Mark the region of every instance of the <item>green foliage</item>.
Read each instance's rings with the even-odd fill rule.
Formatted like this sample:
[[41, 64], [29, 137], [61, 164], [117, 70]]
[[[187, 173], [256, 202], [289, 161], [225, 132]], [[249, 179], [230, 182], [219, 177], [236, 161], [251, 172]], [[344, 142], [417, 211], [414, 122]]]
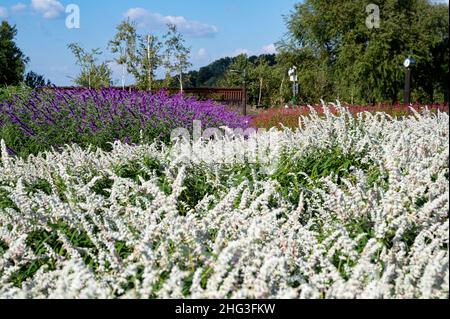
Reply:
[[128, 19], [121, 22], [117, 27], [117, 32], [113, 40], [110, 41], [108, 45], [110, 49], [112, 54], [118, 54], [115, 60], [118, 65], [122, 66], [122, 88], [125, 84], [125, 70], [131, 73], [136, 72], [135, 65], [136, 59], [137, 32], [136, 34], [136, 23]]
[[51, 186], [49, 182], [47, 180], [43, 179], [39, 179], [24, 187], [27, 193], [31, 193], [32, 194], [38, 191], [41, 191], [48, 195], [52, 194], [51, 193]]
[[26, 64], [29, 60], [17, 46], [14, 40], [17, 34], [17, 30], [15, 26], [11, 26], [7, 21], [2, 21], [0, 28], [0, 85], [17, 85], [23, 81]]
[[285, 153], [273, 177], [281, 184], [280, 193], [287, 197], [293, 204], [297, 204], [299, 199], [300, 193], [315, 185], [310, 182], [316, 183], [322, 178], [332, 175], [336, 183], [340, 184], [343, 178], [349, 178], [352, 167], [358, 168], [368, 173], [371, 185], [382, 182], [387, 179], [380, 172], [379, 168], [370, 163], [362, 163], [361, 160], [363, 154], [349, 153], [345, 155], [340, 147], [337, 146], [326, 149], [312, 151], [300, 157], [293, 154]]
[[162, 57], [160, 56], [160, 52], [162, 44], [156, 36], [149, 34], [145, 36], [139, 35], [138, 38], [138, 47], [133, 67], [132, 72], [137, 82], [137, 86], [141, 88], [151, 90], [155, 88], [155, 72], [158, 67], [162, 64]]
[[[243, 83], [243, 71], [246, 70], [246, 76], [248, 99], [249, 104], [265, 106], [282, 104], [289, 98], [290, 90], [290, 85], [285, 82], [285, 67], [278, 63], [276, 54], [263, 54], [258, 56], [254, 55], [249, 57], [245, 55], [239, 55], [235, 57], [227, 57], [216, 60], [206, 66], [202, 67], [197, 71], [189, 71], [184, 77], [183, 84], [191, 88], [202, 87], [241, 87]], [[171, 78], [166, 80], [166, 86], [174, 86], [177, 79]], [[234, 70], [239, 72], [232, 72], [229, 70]]]
[[112, 85], [111, 75], [111, 71], [107, 63], [105, 62], [98, 65], [93, 65], [86, 73], [82, 73], [76, 78], [74, 82], [78, 85], [84, 87], [88, 87], [96, 89], [103, 87], [108, 87]]
[[401, 99], [404, 80], [404, 68], [401, 63], [408, 55], [418, 60], [414, 70], [414, 96], [426, 102], [435, 101], [435, 92], [441, 97], [446, 89], [444, 84], [448, 77], [448, 6], [432, 4], [426, 0], [408, 1], [397, 0], [373, 1], [379, 7], [381, 14], [380, 28], [369, 29], [365, 22], [368, 16], [365, 10], [367, 4], [357, 0], [348, 1], [344, 3], [332, 1], [307, 0], [303, 3], [296, 5], [294, 10], [286, 19], [289, 32], [288, 37], [279, 43], [282, 60], [298, 66], [301, 98], [308, 101], [312, 99], [333, 99], [337, 97], [343, 101], [362, 104], [389, 101], [395, 102]]
[[189, 209], [194, 209], [198, 202], [202, 199], [209, 194], [213, 194], [218, 191], [214, 186], [208, 183], [208, 175], [199, 167], [192, 167], [187, 170], [187, 176], [183, 184], [184, 189], [181, 193], [179, 197], [178, 210], [181, 215], [186, 215]]
[[170, 74], [173, 73], [177, 75], [181, 92], [183, 89], [183, 73], [186, 73], [188, 68], [192, 65], [188, 60], [190, 53], [190, 48], [186, 47], [184, 38], [183, 38], [182, 34], [178, 32], [176, 25], [172, 24], [168, 24], [169, 31], [164, 35], [165, 42], [164, 65], [166, 67], [167, 73], [166, 78], [170, 79]]
[[143, 35], [138, 34], [135, 22], [128, 19], [121, 22], [117, 27], [117, 32], [114, 38], [109, 43], [109, 47], [112, 53], [117, 55], [115, 59], [116, 63], [122, 66], [122, 86], [125, 86], [125, 71], [133, 75], [136, 81], [135, 85], [142, 89], [153, 90], [158, 87], [155, 78], [155, 70], [162, 65], [163, 59], [160, 53], [162, 45], [157, 36], [151, 34]]
[[96, 56], [102, 55], [102, 53], [99, 48], [91, 50], [91, 52], [86, 52], [80, 45], [75, 43], [72, 43], [67, 46], [72, 52], [76, 58], [78, 64], [81, 68], [81, 72], [74, 81], [76, 84], [83, 87], [94, 88], [108, 87], [112, 84], [111, 75], [111, 71], [109, 67], [107, 62], [103, 62], [98, 65]]
[[244, 79], [243, 74], [245, 69], [245, 76], [248, 99], [249, 104], [261, 106], [267, 106], [284, 103], [286, 94], [282, 87], [287, 87], [289, 93], [290, 84], [286, 83], [285, 76], [285, 69], [283, 65], [277, 63], [275, 54], [269, 55], [265, 54], [258, 56], [252, 56], [248, 57], [245, 53], [234, 58], [222, 78], [218, 81], [219, 86], [232, 87], [241, 87]]
[[[343, 178], [352, 180], [352, 169], [358, 168], [367, 174], [369, 187], [376, 185], [388, 188], [388, 176], [382, 174], [379, 168], [372, 163], [362, 161], [364, 154], [354, 153], [346, 153], [338, 146], [323, 149], [315, 149], [301, 155], [286, 152], [280, 161], [274, 173], [269, 175], [263, 171], [260, 163], [251, 163], [226, 165], [215, 171], [215, 178], [221, 182], [213, 185], [209, 182], [213, 177], [209, 175], [207, 168], [200, 165], [194, 165], [186, 168], [186, 177], [183, 182], [183, 190], [178, 199], [177, 207], [180, 214], [184, 216], [200, 202], [205, 196], [212, 195], [218, 198], [231, 187], [238, 187], [243, 181], [248, 181], [250, 187], [259, 180], [273, 179], [280, 184], [279, 194], [291, 202], [294, 206], [298, 205], [298, 201], [301, 193], [320, 185], [320, 179], [331, 176], [336, 183], [341, 184]], [[130, 170], [134, 165], [128, 164], [115, 173], [122, 177], [127, 177], [137, 180], [137, 176], [145, 177], [144, 172], [136, 167]], [[160, 162], [154, 168], [160, 177], [164, 176]], [[123, 175], [126, 171], [134, 173]], [[167, 181], [160, 178], [163, 183]], [[241, 200], [237, 198], [237, 203]], [[172, 173], [176, 175], [177, 171]]]
[[234, 62], [230, 65], [225, 74], [224, 80], [220, 82], [222, 86], [231, 87], [238, 87], [242, 86], [243, 80], [243, 74], [245, 70], [247, 74], [246, 80], [251, 83], [250, 69], [253, 66], [249, 63], [247, 54], [240, 54], [235, 58]]
[[32, 71], [31, 71], [27, 73], [25, 77], [24, 82], [27, 86], [31, 88], [35, 88], [51, 85], [51, 83], [49, 80], [45, 81], [45, 79], [43, 75], [40, 75]]
[[24, 100], [26, 100], [32, 91], [32, 89], [28, 86], [26, 86], [23, 82], [21, 85], [17, 86], [10, 86], [0, 87], [0, 103], [10, 100], [14, 97], [12, 96], [17, 96], [23, 99]]
[[214, 87], [218, 86], [219, 81], [224, 77], [226, 71], [236, 58], [225, 57], [215, 61], [204, 67], [200, 68], [196, 77], [195, 87]]
[[[189, 72], [184, 84], [194, 87], [240, 87], [243, 81], [242, 72], [246, 70], [248, 102], [253, 105], [283, 105], [292, 98], [292, 87], [287, 75], [287, 70], [295, 64], [298, 68], [300, 90], [298, 99], [301, 104], [316, 103], [320, 100], [339, 100], [353, 104], [362, 104], [382, 102], [395, 102], [402, 99], [404, 80], [403, 60], [409, 55], [418, 60], [413, 72], [413, 86], [412, 99], [423, 103], [448, 101], [448, 48], [448, 6], [432, 4], [424, 0], [412, 1], [393, 0], [373, 2], [379, 6], [382, 15], [380, 28], [370, 29], [365, 24], [368, 14], [365, 10], [367, 4], [357, 0], [342, 2], [312, 0], [295, 6], [291, 14], [285, 17], [289, 34], [277, 44], [279, 55], [241, 56], [220, 59], [196, 71]], [[166, 86], [176, 85], [174, 79], [169, 77], [165, 81]], [[229, 72], [234, 69], [240, 72]]]
[[[59, 222], [55, 223], [48, 223], [48, 225], [51, 229], [51, 231], [36, 231], [28, 234], [26, 243], [37, 256], [44, 254], [47, 249], [45, 245], [53, 250], [57, 254], [61, 256], [67, 256], [68, 252], [64, 249], [63, 244], [59, 239], [58, 232], [62, 233], [69, 241], [73, 245], [80, 248], [90, 249], [92, 253], [97, 254], [98, 250], [91, 240], [86, 232], [74, 229], [72, 229], [66, 222]], [[49, 270], [54, 270], [56, 267], [56, 261], [47, 257], [37, 259], [22, 266], [19, 270], [12, 274], [10, 279], [16, 286], [21, 287], [22, 283], [28, 278], [32, 277], [41, 267], [45, 266]], [[80, 249], [80, 254], [85, 264], [94, 270], [98, 267], [90, 255]], [[116, 243], [123, 255], [128, 254], [126, 247], [120, 243]]]
[[[294, 65], [298, 67], [299, 85], [299, 95], [297, 100], [302, 104], [316, 103], [322, 100], [339, 100], [343, 102], [362, 105], [384, 102], [394, 103], [403, 99], [404, 73], [403, 60], [410, 55], [418, 61], [413, 70], [412, 100], [421, 103], [427, 103], [448, 101], [448, 61], [449, 55], [448, 32], [448, 5], [438, 5], [425, 0], [408, 1], [398, 0], [376, 1], [381, 13], [380, 28], [367, 28], [366, 21], [369, 15], [366, 11], [366, 3], [356, 0], [343, 2], [315, 0], [308, 0], [295, 6], [294, 10], [285, 18], [288, 31], [287, 36], [277, 43], [278, 55], [240, 56], [220, 59], [197, 71], [190, 71], [183, 82], [191, 87], [241, 87], [243, 82], [242, 74], [245, 68], [248, 99], [249, 104], [263, 106], [283, 105], [292, 99], [292, 85], [287, 76], [288, 69]], [[165, 86], [175, 86], [175, 79], [169, 76], [165, 80]]]
[[6, 190], [2, 189], [1, 184], [0, 187], [0, 209], [9, 208], [17, 209], [17, 207], [13, 201], [9, 198], [8, 193]]

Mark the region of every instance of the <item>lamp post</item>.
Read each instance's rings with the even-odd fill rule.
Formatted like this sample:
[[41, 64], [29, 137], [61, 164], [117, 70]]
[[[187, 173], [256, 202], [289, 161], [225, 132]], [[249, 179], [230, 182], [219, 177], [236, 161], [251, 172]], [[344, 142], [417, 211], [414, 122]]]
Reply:
[[414, 58], [408, 57], [404, 62], [404, 66], [406, 69], [405, 76], [405, 80], [404, 99], [404, 104], [406, 105], [410, 105], [411, 91], [411, 81], [412, 73], [411, 68], [416, 62]]
[[293, 105], [296, 105], [296, 97], [298, 93], [298, 85], [297, 80], [298, 82], [297, 69], [297, 68], [298, 67], [294, 66], [293, 67], [289, 69], [288, 74], [290, 78], [290, 81], [293, 82], [293, 96], [292, 101]]
[[228, 70], [231, 72], [238, 73], [243, 75], [242, 90], [242, 112], [245, 117], [247, 114], [247, 98], [246, 79], [247, 74], [245, 68], [243, 71], [237, 70]]

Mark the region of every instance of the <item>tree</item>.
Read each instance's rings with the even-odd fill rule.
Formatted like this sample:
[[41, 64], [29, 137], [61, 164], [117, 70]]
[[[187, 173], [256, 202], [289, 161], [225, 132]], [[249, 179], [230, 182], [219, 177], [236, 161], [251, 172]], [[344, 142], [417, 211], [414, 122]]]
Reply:
[[225, 57], [213, 62], [207, 66], [200, 68], [198, 74], [198, 81], [197, 85], [201, 87], [202, 86], [209, 87], [218, 85], [218, 81], [222, 79], [225, 73], [228, 68], [233, 62], [233, 58]]
[[149, 34], [144, 36], [138, 36], [139, 42], [135, 61], [134, 66], [132, 71], [134, 75], [138, 85], [143, 88], [147, 88], [150, 92], [152, 90], [154, 85], [155, 79], [155, 72], [157, 68], [161, 65], [162, 59], [159, 53], [162, 45], [156, 36]]
[[44, 86], [48, 86], [52, 84], [51, 83], [49, 80], [45, 81], [45, 79], [43, 75], [40, 75], [32, 71], [31, 71], [26, 74], [25, 79], [24, 81], [26, 85], [32, 88], [36, 88]]
[[136, 75], [137, 71], [136, 61], [137, 61], [136, 53], [137, 39], [136, 27], [136, 23], [128, 19], [121, 22], [117, 27], [117, 32], [113, 40], [110, 41], [108, 46], [113, 54], [118, 53], [118, 55], [115, 59], [116, 63], [122, 66], [122, 89], [125, 85], [125, 73], [126, 69], [129, 73]]
[[[414, 71], [413, 76], [414, 83], [416, 87], [414, 94], [417, 99], [426, 102], [430, 102], [436, 99], [448, 101], [449, 65], [449, 36], [448, 29], [449, 25], [448, 6], [443, 4], [437, 5], [427, 6], [428, 14], [424, 16], [421, 25], [420, 23], [421, 30], [419, 30], [420, 34], [428, 34], [426, 38], [427, 44], [427, 50], [421, 55], [421, 59]], [[433, 34], [429, 34], [429, 30], [433, 30]]]
[[91, 88], [96, 88], [109, 86], [112, 84], [111, 75], [111, 71], [109, 67], [107, 62], [103, 62], [97, 65], [98, 56], [102, 54], [99, 48], [94, 49], [90, 52], [86, 52], [78, 43], [72, 43], [67, 46], [72, 52], [76, 58], [77, 62], [76, 62], [81, 68], [81, 72], [74, 81], [78, 85]]
[[164, 35], [165, 43], [164, 65], [165, 65], [167, 71], [166, 74], [166, 79], [170, 78], [170, 73], [174, 73], [177, 75], [180, 87], [180, 91], [183, 91], [183, 75], [192, 64], [188, 60], [190, 53], [190, 49], [184, 45], [185, 41], [181, 33], [178, 32], [176, 25], [172, 24], [168, 24], [169, 31]]
[[23, 81], [24, 74], [26, 65], [29, 60], [16, 45], [14, 39], [17, 34], [16, 26], [10, 26], [7, 21], [2, 21], [0, 28], [0, 84], [5, 85], [16, 85]]
[[107, 62], [103, 62], [99, 64], [95, 64], [85, 72], [80, 74], [74, 81], [77, 85], [85, 87], [90, 83], [89, 88], [97, 89], [103, 87], [108, 87], [112, 85], [111, 72]]
[[238, 87], [242, 86], [244, 69], [247, 74], [247, 82], [252, 82], [251, 76], [253, 73], [249, 70], [254, 66], [250, 63], [249, 63], [247, 54], [240, 54], [234, 58], [234, 62], [229, 66], [222, 81], [220, 81], [221, 86], [232, 87]]
[[260, 106], [262, 105], [262, 100], [263, 88], [266, 93], [270, 92], [269, 91], [268, 83], [269, 85], [269, 79], [271, 75], [269, 64], [268, 60], [263, 56], [261, 56], [255, 61], [256, 65], [255, 70], [256, 76], [258, 79], [259, 84], [258, 101], [257, 105]]
[[[417, 62], [414, 72], [416, 92], [422, 91], [431, 100], [433, 91], [440, 88], [436, 82], [448, 77], [448, 69], [444, 71], [439, 67], [446, 63], [441, 61], [448, 50], [448, 6], [437, 6], [425, 0], [396, 0], [374, 1], [379, 7], [382, 16], [380, 27], [371, 29], [366, 26], [367, 13], [360, 0], [339, 1], [305, 0], [302, 4], [298, 4], [286, 19], [288, 30], [288, 37], [279, 43], [281, 54], [289, 56], [294, 52], [300, 76], [299, 81], [305, 84], [312, 93], [315, 89], [318, 93], [309, 97], [316, 100], [320, 97], [330, 99], [338, 97], [342, 100], [352, 100], [360, 103], [390, 101], [394, 102], [401, 98], [404, 81], [404, 70], [402, 63], [406, 57], [413, 56]], [[311, 74], [311, 68], [316, 70]]]
[[241, 87], [243, 83], [244, 69], [246, 76], [246, 83], [248, 102], [254, 105], [272, 105], [275, 103], [281, 103], [285, 100], [281, 96], [285, 93], [280, 91], [283, 89], [283, 79], [284, 69], [278, 65], [274, 55], [267, 55], [253, 56], [249, 57], [245, 54], [241, 54], [232, 59], [233, 61], [224, 74], [223, 78], [219, 82], [219, 86], [234, 87]]

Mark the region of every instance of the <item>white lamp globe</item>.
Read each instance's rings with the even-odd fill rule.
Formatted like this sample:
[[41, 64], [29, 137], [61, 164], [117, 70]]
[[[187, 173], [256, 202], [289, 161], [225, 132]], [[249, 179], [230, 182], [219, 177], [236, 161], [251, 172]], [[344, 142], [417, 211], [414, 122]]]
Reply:
[[409, 68], [411, 66], [415, 64], [415, 60], [413, 58], [409, 57], [405, 59], [404, 64], [405, 68]]
[[408, 57], [406, 60], [405, 58], [404, 65], [407, 69], [410, 65], [410, 60]]

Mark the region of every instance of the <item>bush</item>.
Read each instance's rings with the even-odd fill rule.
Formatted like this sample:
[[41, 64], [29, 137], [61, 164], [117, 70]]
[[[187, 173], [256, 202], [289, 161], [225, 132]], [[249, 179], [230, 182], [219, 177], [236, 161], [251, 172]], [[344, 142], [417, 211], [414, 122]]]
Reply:
[[[287, 127], [294, 128], [299, 126], [299, 117], [309, 115], [312, 109], [322, 116], [324, 115], [324, 107], [319, 105], [309, 107], [305, 106], [285, 109], [286, 108], [276, 108], [261, 112], [252, 118], [252, 123], [253, 125], [260, 128], [266, 128], [286, 126]], [[401, 104], [394, 105], [382, 104], [372, 106], [354, 105], [345, 105], [352, 114], [356, 114], [364, 112], [374, 113], [381, 112], [385, 113], [393, 117], [400, 117], [410, 115], [411, 111], [409, 107]], [[437, 104], [425, 105], [415, 104], [411, 107], [417, 111], [425, 110], [423, 109], [427, 108], [432, 111], [440, 110], [449, 113], [449, 104]], [[330, 110], [334, 115], [338, 112], [337, 108], [331, 106]]]
[[110, 152], [84, 150], [74, 145], [26, 159], [8, 156], [3, 144], [0, 174], [0, 298], [215, 298], [399, 298], [448, 298], [449, 250], [449, 222], [448, 113], [435, 112], [393, 120], [384, 114], [353, 118], [348, 113], [311, 117], [301, 130], [272, 130], [242, 138], [207, 141], [199, 141], [192, 153], [183, 148], [144, 144], [135, 146], [115, 142]]
[[25, 156], [47, 150], [51, 147], [58, 148], [66, 144], [75, 143], [84, 146], [90, 145], [107, 150], [111, 148], [110, 143], [118, 140], [127, 143], [152, 142], [156, 140], [168, 142], [172, 130], [179, 127], [192, 130], [193, 120], [200, 120], [203, 128], [226, 126], [233, 128], [247, 128], [249, 119], [242, 117], [210, 101], [198, 101], [194, 98], [188, 98], [180, 94], [170, 97], [164, 90], [154, 94], [142, 91], [135, 91], [131, 92], [115, 89], [103, 89], [99, 90], [77, 89], [68, 90], [56, 89], [33, 90], [29, 95], [19, 94], [14, 94], [0, 105], [0, 138], [4, 139], [9, 150], [18, 155]]

